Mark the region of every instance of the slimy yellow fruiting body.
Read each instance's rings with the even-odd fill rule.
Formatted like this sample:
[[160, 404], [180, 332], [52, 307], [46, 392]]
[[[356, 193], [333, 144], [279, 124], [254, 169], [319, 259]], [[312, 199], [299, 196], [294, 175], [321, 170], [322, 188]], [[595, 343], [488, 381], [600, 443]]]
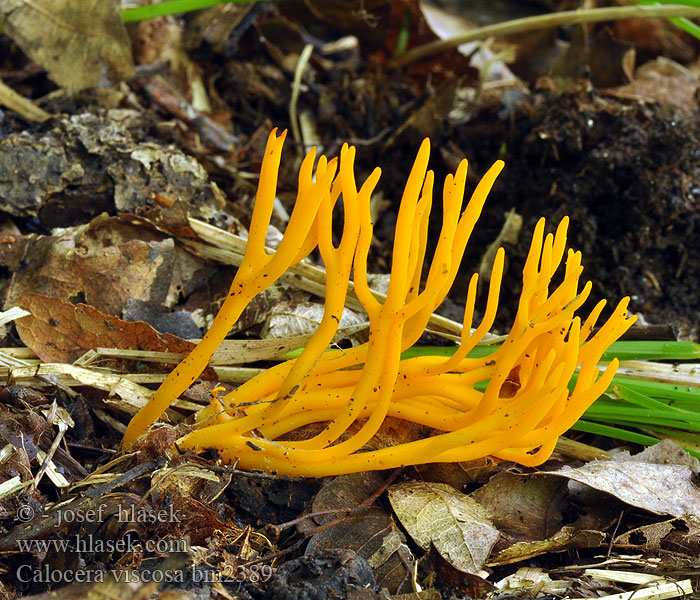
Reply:
[[[599, 303], [584, 321], [575, 314], [591, 292], [590, 282], [580, 287], [581, 254], [565, 248], [568, 219], [564, 218], [554, 234], [545, 235], [544, 218], [537, 223], [523, 273], [523, 288], [512, 330], [498, 349], [486, 359], [468, 358], [468, 354], [492, 327], [496, 314], [505, 256], [500, 248], [495, 257], [483, 319], [473, 330], [478, 275], [473, 275], [469, 282], [460, 348], [450, 357], [423, 356], [402, 360], [400, 354], [420, 338], [430, 317], [452, 287], [469, 237], [503, 163], [498, 160], [480, 181], [466, 206], [462, 209], [467, 170], [466, 160], [443, 183], [443, 226], [422, 287], [434, 177], [427, 167], [431, 144], [425, 139], [411, 169], [397, 217], [389, 288], [383, 303], [373, 295], [367, 282], [367, 256], [373, 235], [368, 203], [380, 176], [377, 168], [358, 190], [353, 171], [355, 149], [343, 146], [339, 162], [322, 157], [312, 178], [313, 150], [301, 165], [297, 203], [276, 254], [264, 253], [264, 235], [270, 219], [283, 138], [272, 133], [266, 150], [246, 253], [224, 305], [201, 344], [171, 374], [144, 409], [131, 422], [124, 439], [125, 446], [132, 444], [200, 373], [249, 300], [280, 277], [290, 267], [318, 247], [327, 272], [324, 318], [300, 357], [272, 367], [199, 412], [196, 429], [177, 441], [182, 450], [218, 449], [224, 459], [245, 468], [290, 475], [321, 476], [441, 461], [463, 461], [491, 454], [528, 465], [538, 465], [549, 457], [557, 440], [609, 385], [617, 367], [616, 360], [600, 375], [596, 365], [605, 349], [632, 325], [623, 299], [603, 326], [591, 336], [605, 302]], [[353, 270], [354, 290], [370, 318], [369, 342], [343, 351], [326, 349], [337, 330]], [[372, 448], [372, 440], [387, 415], [431, 428], [425, 438], [389, 447]], [[333, 207], [342, 194], [345, 229], [337, 247], [331, 239]], [[324, 425], [309, 439], [285, 439], [290, 433], [313, 423]], [[563, 280], [550, 291], [552, 276], [565, 261]], [[572, 392], [567, 387], [576, 370], [579, 374]]]

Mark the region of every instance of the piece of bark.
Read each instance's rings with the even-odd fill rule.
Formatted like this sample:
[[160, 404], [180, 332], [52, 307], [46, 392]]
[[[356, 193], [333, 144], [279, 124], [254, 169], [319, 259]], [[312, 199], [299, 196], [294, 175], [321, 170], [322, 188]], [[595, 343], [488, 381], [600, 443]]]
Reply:
[[[0, 140], [0, 209], [15, 216], [38, 216], [41, 225], [47, 229], [75, 224], [104, 212], [130, 213], [150, 219], [158, 224], [187, 227], [187, 214], [210, 221], [224, 209], [225, 198], [215, 185], [209, 182], [206, 171], [197, 161], [174, 147], [147, 140], [145, 133], [150, 121], [131, 110], [111, 110], [100, 114], [80, 114], [56, 120], [52, 129], [28, 131], [10, 135]], [[164, 196], [175, 201], [163, 203], [157, 200]]]

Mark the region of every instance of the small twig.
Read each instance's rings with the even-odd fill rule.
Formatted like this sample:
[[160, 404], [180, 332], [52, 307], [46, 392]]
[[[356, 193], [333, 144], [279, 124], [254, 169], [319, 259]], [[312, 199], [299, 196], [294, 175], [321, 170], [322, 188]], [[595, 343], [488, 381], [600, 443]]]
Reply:
[[62, 418], [56, 419], [56, 415], [57, 405], [55, 400], [52, 404], [50, 413], [46, 420], [50, 423], [57, 425], [59, 430], [50, 447], [34, 479], [34, 487], [37, 488], [44, 474], [51, 464], [52, 459], [62, 440], [68, 428], [68, 426]]
[[299, 57], [295, 70], [292, 92], [289, 107], [290, 121], [293, 137], [301, 156], [304, 156], [305, 151], [298, 121], [297, 108], [298, 99], [300, 92], [302, 78], [304, 70], [310, 59], [313, 49], [313, 44], [306, 44]]
[[260, 471], [250, 471], [240, 470], [234, 467], [229, 467], [221, 465], [208, 465], [201, 467], [212, 471], [242, 476], [244, 477], [283, 481], [294, 481], [299, 482], [305, 479], [302, 477], [292, 477], [284, 475], [277, 475]]
[[3, 105], [15, 112], [28, 121], [40, 122], [44, 122], [52, 118], [53, 115], [45, 111], [26, 98], [16, 92], [0, 80], [0, 105]]
[[618, 530], [625, 512], [624, 510], [621, 510], [614, 529], [612, 533], [606, 556], [606, 559], [609, 559], [611, 555], [617, 533]]
[[346, 508], [327, 510], [309, 513], [304, 514], [297, 518], [274, 527], [280, 532], [282, 532], [304, 521], [321, 516], [335, 515], [341, 513], [345, 515], [350, 514], [351, 510], [352, 509]]
[[700, 8], [680, 5], [648, 6], [630, 6], [582, 9], [528, 17], [508, 21], [480, 28], [446, 39], [436, 41], [416, 47], [388, 62], [390, 67], [400, 67], [438, 53], [450, 50], [470, 41], [482, 40], [494, 36], [503, 36], [530, 31], [568, 25], [616, 20], [632, 18], [683, 17], [700, 17]]
[[67, 442], [67, 446], [70, 448], [75, 448], [80, 450], [113, 455], [117, 453], [117, 450], [89, 445], [76, 442]]

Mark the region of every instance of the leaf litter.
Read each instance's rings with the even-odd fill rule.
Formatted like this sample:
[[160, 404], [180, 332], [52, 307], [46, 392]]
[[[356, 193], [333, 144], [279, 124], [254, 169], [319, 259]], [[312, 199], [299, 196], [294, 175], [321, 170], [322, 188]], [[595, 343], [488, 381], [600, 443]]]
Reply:
[[[120, 412], [134, 412], [169, 365], [187, 351], [191, 332], [203, 331], [241, 250], [261, 141], [272, 122], [286, 122], [287, 85], [307, 23], [293, 12], [280, 19], [273, 7], [233, 14], [233, 7], [217, 7], [214, 22], [231, 29], [217, 40], [171, 19], [162, 31], [180, 43], [170, 73], [131, 82], [130, 92], [94, 100], [51, 99], [42, 106], [69, 115], [26, 133], [10, 117], [0, 145], [0, 202], [9, 219], [3, 224], [0, 262], [12, 275], [5, 308], [25, 301], [34, 314], [15, 328], [33, 352], [7, 347], [0, 355], [0, 373], [16, 384], [2, 390], [3, 423], [0, 465], [9, 493], [0, 500], [5, 515], [15, 515], [21, 505], [34, 506], [42, 516], [24, 528], [6, 517], [3, 547], [14, 552], [1, 560], [7, 574], [29, 561], [77, 569], [79, 562], [37, 552], [16, 553], [16, 540], [82, 533], [104, 539], [188, 539], [197, 574], [235, 573], [239, 579], [207, 583], [214, 592], [247, 598], [288, 597], [298, 583], [323, 581], [327, 592], [349, 597], [365, 585], [366, 597], [419, 597], [480, 596], [495, 590], [580, 596], [620, 591], [605, 581], [643, 586], [625, 597], [671, 597], [691, 593], [687, 578], [663, 585], [622, 575], [630, 570], [664, 572], [679, 564], [696, 567], [698, 539], [696, 468], [676, 446], [666, 445], [666, 459], [647, 453], [569, 465], [555, 462], [537, 473], [508, 464], [431, 465], [405, 471], [383, 496], [388, 479], [369, 474], [320, 482], [287, 480], [244, 473], [205, 458], [180, 457], [175, 446], [183, 417], [198, 407], [216, 381], [241, 381], [265, 361], [303, 346], [308, 338], [298, 332], [299, 315], [292, 317], [294, 337], [260, 339], [271, 306], [289, 297], [292, 310], [322, 290], [324, 274], [317, 266], [302, 265], [285, 279], [294, 291], [273, 296], [248, 319], [250, 339], [231, 340], [214, 359], [205, 384], [142, 443], [139, 455], [113, 455], [119, 441]], [[482, 96], [459, 106], [478, 73], [456, 52], [407, 71], [404, 79], [382, 77], [383, 45], [395, 47], [407, 13], [425, 41], [433, 39], [416, 1], [376, 2], [353, 14], [361, 44], [315, 54], [302, 85], [300, 104], [313, 104], [315, 91], [322, 88], [313, 126], [327, 144], [357, 136], [396, 165], [419, 135], [444, 136], [443, 161], [471, 153], [478, 172], [482, 152], [495, 156], [495, 144], [526, 157], [539, 140], [556, 154], [574, 141], [552, 136], [551, 121], [537, 122], [539, 101], [581, 119], [615, 114], [615, 105], [602, 106], [573, 90], [553, 99], [536, 93], [522, 113], [480, 81]], [[68, 92], [95, 84], [105, 61], [117, 79], [132, 74], [120, 22], [97, 20], [111, 46], [89, 49], [90, 63], [73, 61], [69, 75], [42, 59], [40, 50], [25, 50]], [[671, 99], [692, 109], [694, 80], [660, 65], [617, 93], [661, 98], [660, 77], [670, 86], [687, 79]], [[114, 521], [118, 510], [139, 505], [155, 510], [182, 511], [188, 520], [125, 525]], [[138, 551], [106, 559], [125, 568], [182, 569], [182, 559]], [[98, 509], [104, 497], [110, 518], [99, 527], [57, 529], [59, 511]], [[141, 596], [153, 590], [142, 584], [138, 592], [110, 581], [84, 588], [69, 584], [66, 594]], [[507, 135], [482, 144], [483, 121], [471, 118], [481, 110], [487, 120], [522, 126], [526, 141]], [[385, 271], [391, 206], [389, 199], [377, 215], [376, 271]], [[368, 44], [373, 48], [376, 72], [362, 70], [363, 87], [333, 83], [338, 68], [352, 81]], [[626, 77], [627, 44], [614, 61], [592, 77]], [[314, 17], [327, 27], [337, 21], [337, 3], [313, 3]], [[175, 61], [184, 48], [195, 48], [204, 38], [219, 50], [199, 46], [202, 61]], [[0, 10], [27, 9], [32, 16], [44, 2], [0, 2]], [[73, 424], [49, 418], [55, 401], [75, 417]], [[381, 444], [399, 440], [406, 432], [388, 422]], [[168, 337], [162, 316], [181, 313], [188, 324], [178, 321]], [[524, 562], [542, 561], [550, 574], [515, 568]], [[571, 63], [561, 63], [557, 83], [573, 80]], [[651, 554], [653, 558], [605, 559], [605, 553]], [[134, 97], [162, 112], [158, 117], [134, 106]], [[456, 333], [448, 319], [434, 318], [435, 329]], [[658, 295], [653, 273], [644, 280], [646, 294]], [[609, 37], [596, 35], [591, 47], [611, 48]], [[77, 453], [90, 471], [87, 477], [70, 458]], [[521, 56], [515, 70], [521, 74], [534, 63]], [[19, 43], [22, 24], [5, 25]], [[42, 468], [47, 476], [38, 488], [30, 482]], [[385, 168], [389, 186], [404, 175]], [[256, 60], [239, 61], [237, 43]], [[144, 26], [145, 50], [157, 45]], [[450, 67], [468, 75], [457, 82], [449, 76]], [[568, 571], [576, 553], [587, 563]], [[691, 248], [679, 266], [692, 269]], [[13, 85], [27, 80], [20, 71], [10, 76]], [[437, 71], [426, 86], [423, 68]], [[234, 81], [228, 87], [219, 85], [223, 73]], [[474, 152], [465, 132], [482, 145]], [[498, 236], [498, 226], [484, 245], [486, 249]], [[71, 485], [59, 501], [58, 486]], [[84, 41], [86, 34], [78, 26], [75, 39]], [[253, 578], [268, 573], [268, 586]], [[57, 17], [61, 37], [70, 34]], [[509, 120], [493, 116], [511, 109]], [[661, 122], [667, 116], [646, 107]], [[377, 37], [379, 22], [390, 29]], [[521, 119], [532, 119], [530, 135]], [[33, 584], [22, 591], [43, 592]], [[452, 128], [463, 118], [461, 133]], [[372, 91], [371, 103], [361, 90]]]

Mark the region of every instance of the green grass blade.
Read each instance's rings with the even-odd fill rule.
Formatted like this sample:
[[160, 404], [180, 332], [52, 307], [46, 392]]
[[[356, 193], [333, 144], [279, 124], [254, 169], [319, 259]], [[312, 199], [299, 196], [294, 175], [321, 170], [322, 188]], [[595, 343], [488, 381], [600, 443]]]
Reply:
[[229, 3], [242, 4], [256, 2], [261, 0], [167, 0], [156, 4], [147, 5], [126, 9], [121, 11], [122, 21], [126, 23], [140, 21], [168, 15], [180, 14], [208, 8], [225, 3]]
[[688, 18], [682, 17], [678, 18], [670, 18], [669, 21], [681, 29], [698, 39], [700, 39], [700, 26], [691, 21]]
[[[622, 360], [695, 360], [700, 359], [700, 344], [689, 342], [657, 341], [625, 341], [613, 343], [603, 355], [601, 361], [609, 361], [615, 358]], [[456, 346], [416, 346], [407, 350], [402, 354], [402, 358], [409, 358], [419, 356], [450, 356], [456, 351]], [[479, 358], [487, 356], [499, 347], [495, 345], [480, 345], [467, 355], [471, 358]]]
[[[671, 23], [695, 37], [700, 39], [700, 27], [685, 17], [672, 17], [668, 19]], [[700, 0], [674, 0], [671, 2], [662, 2], [655, 0], [637, 0], [637, 3], [644, 5], [653, 5], [674, 4], [695, 7], [700, 7]]]
[[613, 384], [613, 390], [615, 394], [622, 399], [637, 405], [654, 410], [660, 410], [667, 414], [671, 413], [679, 415], [696, 416], [700, 419], [700, 413], [697, 411], [690, 411], [663, 401], [650, 397], [638, 391], [623, 385], [617, 385]]
[[700, 388], [676, 384], [638, 379], [621, 375], [613, 378], [613, 384], [622, 386], [652, 397], [671, 400], [675, 402], [682, 401], [694, 402], [700, 411]]
[[[449, 357], [453, 355], [457, 348], [456, 346], [415, 346], [408, 349], [401, 354], [401, 358], [405, 359], [423, 356], [440, 356]], [[471, 351], [468, 355], [469, 358], [480, 358], [488, 356], [497, 350], [499, 345], [485, 346], [478, 346]]]
[[590, 422], [583, 420], [578, 420], [571, 428], [577, 431], [599, 435], [639, 444], [646, 445], [652, 445], [660, 441], [658, 438], [644, 434], [616, 427]]
[[603, 355], [601, 361], [609, 361], [615, 358], [622, 360], [697, 360], [700, 356], [700, 344], [690, 342], [646, 341], [623, 341], [613, 343]]
[[637, 4], [650, 5], [663, 5], [667, 4], [674, 5], [681, 5], [695, 7], [700, 7], [700, 0], [674, 0], [667, 2], [656, 0], [637, 0]]

